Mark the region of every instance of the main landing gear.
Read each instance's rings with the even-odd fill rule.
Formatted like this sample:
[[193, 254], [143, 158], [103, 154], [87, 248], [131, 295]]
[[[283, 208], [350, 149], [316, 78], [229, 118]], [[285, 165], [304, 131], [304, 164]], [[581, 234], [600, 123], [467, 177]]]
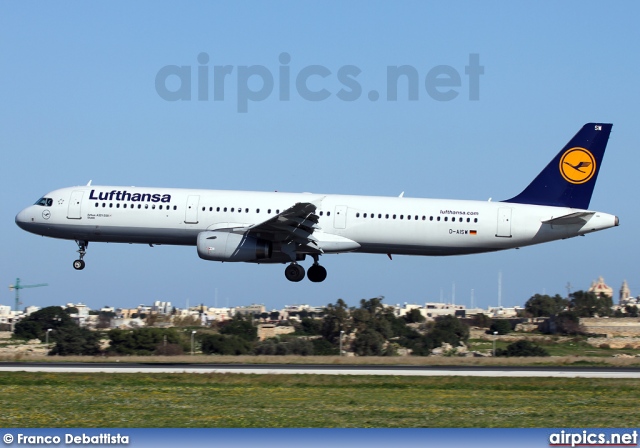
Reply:
[[86, 249], [88, 246], [89, 242], [87, 241], [82, 241], [76, 240], [76, 243], [78, 246], [79, 259], [74, 261], [73, 264], [74, 269], [79, 270], [80, 270], [84, 269], [85, 265], [85, 263], [83, 259], [86, 253]]
[[[318, 263], [318, 256], [314, 254], [314, 264], [307, 270], [307, 276], [311, 282], [319, 283], [325, 280], [327, 276], [327, 272], [325, 268]], [[294, 261], [285, 269], [285, 276], [289, 281], [298, 282], [302, 280], [305, 276], [305, 269]]]

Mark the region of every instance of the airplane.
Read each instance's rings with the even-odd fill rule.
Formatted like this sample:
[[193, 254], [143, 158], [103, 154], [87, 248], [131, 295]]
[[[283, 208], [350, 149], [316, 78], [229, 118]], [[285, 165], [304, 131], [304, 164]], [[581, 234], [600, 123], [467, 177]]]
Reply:
[[314, 259], [306, 274], [311, 282], [323, 282], [328, 271], [318, 263], [323, 254], [356, 253], [435, 256], [473, 254], [516, 248], [583, 235], [619, 225], [619, 217], [587, 209], [613, 124], [588, 123], [573, 137], [529, 185], [514, 198], [495, 202], [489, 201], [415, 198], [325, 194], [128, 187], [87, 185], [59, 189], [46, 194], [35, 203], [19, 212], [14, 220], [20, 228], [37, 235], [77, 241], [79, 258], [72, 263], [76, 270], [84, 270], [86, 250], [90, 242], [130, 243], [195, 246], [201, 259], [225, 262], [286, 263], [285, 278], [296, 283], [305, 278], [305, 270], [299, 263], [309, 257]]

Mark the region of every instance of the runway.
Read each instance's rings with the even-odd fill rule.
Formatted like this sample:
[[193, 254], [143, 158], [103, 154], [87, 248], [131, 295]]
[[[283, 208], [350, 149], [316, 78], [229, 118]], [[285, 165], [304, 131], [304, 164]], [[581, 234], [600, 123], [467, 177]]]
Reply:
[[588, 368], [566, 367], [440, 367], [420, 366], [328, 365], [244, 364], [195, 364], [127, 363], [36, 363], [2, 362], [0, 366], [0, 372], [21, 372], [95, 373], [191, 373], [206, 374], [210, 373], [243, 374], [297, 374], [333, 375], [426, 376], [507, 377], [543, 377], [566, 378], [621, 378], [640, 379], [640, 368]]

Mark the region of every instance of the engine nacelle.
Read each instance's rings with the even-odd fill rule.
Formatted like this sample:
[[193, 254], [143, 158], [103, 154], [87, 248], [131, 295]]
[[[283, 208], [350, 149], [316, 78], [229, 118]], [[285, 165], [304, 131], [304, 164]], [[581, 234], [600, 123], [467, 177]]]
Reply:
[[198, 234], [197, 241], [197, 251], [200, 258], [207, 260], [233, 262], [251, 262], [270, 258], [272, 254], [272, 245], [269, 241], [235, 233], [219, 231], [204, 231]]

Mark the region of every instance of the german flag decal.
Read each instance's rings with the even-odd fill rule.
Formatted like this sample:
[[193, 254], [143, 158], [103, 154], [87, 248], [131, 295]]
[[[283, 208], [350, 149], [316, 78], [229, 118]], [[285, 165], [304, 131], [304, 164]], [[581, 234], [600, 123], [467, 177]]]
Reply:
[[477, 231], [475, 230], [471, 230], [469, 231], [470, 235], [477, 235]]

